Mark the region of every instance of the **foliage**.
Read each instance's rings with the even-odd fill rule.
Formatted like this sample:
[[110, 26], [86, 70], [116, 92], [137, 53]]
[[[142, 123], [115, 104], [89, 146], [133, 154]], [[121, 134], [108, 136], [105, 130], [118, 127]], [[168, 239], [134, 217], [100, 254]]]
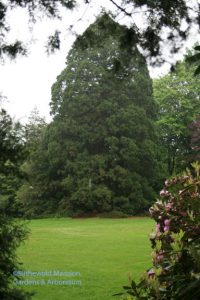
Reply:
[[19, 186], [20, 182], [20, 177], [19, 166], [23, 156], [23, 144], [21, 144], [21, 137], [19, 129], [19, 124], [14, 124], [12, 120], [3, 108], [0, 112], [0, 186], [0, 299], [7, 300], [17, 300], [30, 299], [30, 294], [24, 292], [12, 285], [15, 277], [13, 274], [14, 270], [19, 267], [16, 256], [16, 250], [19, 245], [25, 238], [27, 233], [23, 225], [16, 221], [14, 221], [10, 215], [16, 214], [15, 198], [16, 190]]
[[0, 114], [0, 133], [1, 137], [0, 152], [0, 163], [2, 164], [7, 158], [9, 155], [9, 159], [14, 163], [19, 159], [20, 152], [22, 148], [22, 145], [20, 144], [19, 127], [20, 126], [18, 123], [14, 124], [11, 118], [4, 109], [1, 109]]
[[[145, 18], [146, 25], [143, 30], [139, 29], [140, 37], [139, 35], [139, 40], [143, 48], [148, 51], [149, 55], [153, 58], [156, 57], [156, 60], [152, 59], [152, 62], [156, 62], [158, 64], [166, 60], [165, 59], [162, 50], [162, 45], [166, 43], [166, 39], [170, 42], [168, 44], [172, 54], [176, 53], [181, 49], [182, 43], [187, 37], [189, 34], [193, 24], [199, 24], [198, 13], [197, 14], [199, 2], [198, 1], [194, 2], [194, 6], [189, 5], [188, 1], [177, 0], [175, 1], [167, 1], [160, 0], [156, 1], [152, 0], [146, 0], [142, 1], [138, 0], [127, 0], [122, 2], [125, 4], [132, 5], [134, 9], [133, 11], [132, 9], [133, 17], [135, 12], [138, 8], [142, 8], [145, 13], [143, 17]], [[183, 29], [181, 25], [183, 20], [187, 26]], [[165, 29], [165, 35], [163, 33]], [[192, 17], [192, 12], [194, 13]]]
[[[119, 39], [124, 33], [124, 27], [117, 25], [107, 15], [103, 15], [88, 30], [98, 41], [98, 47], [92, 45], [83, 49], [85, 34], [76, 41], [67, 58], [67, 66], [58, 77], [52, 89], [52, 96], [51, 107], [54, 118], [52, 123], [47, 128], [39, 146], [32, 165], [27, 164], [31, 171], [30, 184], [32, 186], [31, 195], [27, 200], [30, 204], [30, 210], [33, 205], [39, 214], [39, 209], [46, 213], [62, 210], [67, 210], [73, 213], [89, 212], [98, 213], [121, 209], [125, 213], [134, 214], [145, 209], [154, 196], [155, 183], [157, 178], [156, 151], [155, 143], [156, 139], [153, 122], [156, 115], [155, 105], [152, 96], [152, 87], [145, 60], [134, 46], [127, 51], [120, 48]], [[101, 26], [104, 21], [112, 24], [112, 38], [108, 28], [106, 36]]]
[[[172, 54], [177, 53], [181, 48], [183, 43], [190, 34], [192, 29], [199, 26], [199, 4], [198, 0], [192, 1], [192, 5], [188, 0], [172, 0], [168, 1], [158, 0], [157, 1], [151, 0], [122, 0], [117, 2], [113, 0], [109, 0], [113, 5], [116, 10], [115, 14], [110, 11], [107, 6], [101, 5], [103, 11], [108, 13], [115, 21], [124, 17], [128, 17], [130, 21], [130, 28], [127, 28], [126, 39], [121, 39], [121, 44], [124, 48], [136, 43], [142, 47], [145, 51], [146, 55], [152, 58], [151, 62], [159, 64], [165, 61], [165, 53], [163, 45], [168, 41], [168, 46]], [[0, 25], [2, 33], [2, 37], [0, 47], [0, 57], [7, 55], [14, 56], [18, 53], [24, 53], [24, 46], [20, 40], [13, 43], [7, 42], [7, 35], [9, 31], [7, 16], [10, 9], [19, 8], [26, 10], [30, 17], [30, 22], [35, 23], [41, 15], [52, 19], [61, 17], [63, 9], [68, 9], [72, 10], [80, 4], [79, 0], [53, 0], [47, 1], [39, 0], [35, 1], [31, 0], [10, 0], [5, 3], [0, 1]], [[48, 39], [48, 51], [53, 51], [60, 48], [60, 33], [56, 28], [55, 31]], [[145, 25], [138, 28], [134, 20], [135, 15], [140, 15]], [[82, 4], [88, 7], [82, 8], [89, 10], [90, 6], [91, 0], [83, 0]], [[69, 28], [72, 30], [74, 24]], [[95, 38], [92, 43], [96, 43]], [[82, 19], [85, 18], [83, 13]], [[106, 23], [103, 27], [106, 28]]]
[[189, 125], [190, 135], [190, 143], [192, 151], [191, 152], [191, 160], [195, 161], [196, 160], [200, 161], [200, 156], [199, 152], [200, 148], [200, 116], [196, 116], [198, 117]]
[[19, 289], [17, 289], [13, 283], [16, 278], [16, 276], [12, 273], [19, 268], [19, 264], [17, 260], [16, 254], [16, 250], [19, 246], [21, 242], [25, 239], [27, 235], [27, 231], [23, 225], [9, 218], [4, 212], [0, 206], [0, 266], [0, 298], [6, 300], [20, 300], [31, 299], [31, 294], [23, 291]]
[[112, 211], [99, 214], [98, 213], [98, 217], [103, 218], [112, 218], [116, 219], [115, 218], [117, 219], [122, 218], [126, 218], [130, 216], [120, 211], [114, 210]]
[[166, 299], [183, 300], [192, 299], [196, 300], [200, 298], [200, 287], [199, 283], [200, 277], [200, 238], [199, 240], [200, 229], [200, 167], [197, 162], [192, 164], [193, 170], [191, 171], [187, 170], [184, 175], [172, 178], [165, 181], [165, 186], [160, 193], [160, 199], [154, 204], [150, 210], [151, 215], [156, 222], [156, 233], [151, 233], [150, 238], [153, 250], [152, 256], [153, 262], [153, 267], [144, 274], [138, 285], [133, 280], [130, 287], [125, 287], [126, 291], [131, 297], [125, 297], [125, 299], [139, 299], [148, 300], [153, 299], [168, 300]]
[[39, 177], [39, 173], [38, 168], [34, 166], [34, 162], [38, 159], [39, 146], [45, 131], [47, 125], [44, 118], [40, 117], [40, 116], [38, 111], [36, 107], [31, 113], [27, 123], [24, 128], [25, 150], [26, 154], [26, 158], [23, 162], [20, 167], [21, 172], [23, 173], [24, 177], [23, 181], [20, 187], [17, 191], [17, 202], [20, 207], [23, 214], [27, 215], [32, 216], [32, 209], [29, 208], [29, 204], [32, 200], [33, 197], [37, 197], [37, 192], [33, 188], [31, 184], [32, 178]]
[[197, 65], [198, 63], [200, 59], [200, 46], [198, 45], [194, 47], [195, 53], [190, 54], [190, 55], [187, 59], [188, 62], [194, 64], [198, 66], [197, 67], [195, 71], [194, 74], [196, 76], [200, 74], [200, 65]]
[[190, 140], [190, 133], [189, 126], [196, 118], [196, 117], [200, 112], [200, 101], [199, 97], [200, 91], [200, 80], [199, 76], [195, 77], [193, 75], [196, 66], [189, 66], [185, 60], [176, 65], [176, 70], [161, 78], [154, 81], [154, 97], [159, 109], [157, 125], [158, 133], [160, 142], [163, 149], [163, 160], [167, 166], [168, 174], [171, 175], [184, 170], [190, 161], [190, 153], [191, 149]]
[[45, 118], [41, 117], [37, 108], [36, 106], [31, 113], [28, 119], [28, 121], [24, 128], [24, 134], [26, 151], [29, 155], [29, 158], [36, 152], [37, 146], [40, 142], [42, 134], [45, 129], [46, 125]]
[[[39, 19], [42, 14], [49, 18], [60, 18], [60, 14], [59, 12], [61, 7], [67, 9], [73, 9], [75, 5], [76, 1], [74, 0], [52, 0], [48, 1], [38, 0], [10, 0], [6, 1], [0, 1], [0, 27], [1, 31], [0, 52], [0, 58], [4, 58], [6, 55], [13, 58], [18, 54], [27, 55], [27, 50], [25, 46], [20, 40], [17, 40], [13, 43], [7, 40], [7, 35], [10, 30], [10, 26], [8, 24], [7, 16], [10, 10], [17, 8], [25, 9], [29, 15], [29, 22], [33, 24]], [[56, 29], [55, 33], [50, 36], [48, 43], [50, 47], [59, 48], [58, 44], [55, 43], [57, 35], [58, 35], [58, 31]]]
[[0, 114], [0, 168], [0, 205], [3, 206], [6, 213], [16, 216], [19, 212], [19, 208], [15, 200], [16, 196], [16, 191], [21, 184], [23, 176], [22, 172], [20, 170], [20, 166], [22, 162], [25, 157], [24, 146], [22, 138], [22, 126], [18, 123], [14, 123], [11, 118], [4, 109], [1, 109]]

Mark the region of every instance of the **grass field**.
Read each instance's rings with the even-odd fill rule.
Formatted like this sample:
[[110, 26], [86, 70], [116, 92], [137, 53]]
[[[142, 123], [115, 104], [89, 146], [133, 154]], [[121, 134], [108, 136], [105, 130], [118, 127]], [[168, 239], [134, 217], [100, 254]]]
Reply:
[[[116, 219], [100, 219], [96, 218], [86, 219], [56, 219], [50, 219], [34, 220], [30, 221], [29, 226], [31, 232], [28, 240], [20, 248], [18, 252], [20, 260], [23, 262], [23, 271], [29, 271], [44, 272], [48, 271], [51, 276], [30, 276], [26, 275], [22, 280], [28, 280], [30, 285], [30, 280], [44, 280], [45, 284], [32, 285], [25, 287], [22, 283], [23, 289], [35, 291], [36, 293], [32, 300], [104, 300], [119, 299], [111, 295], [113, 294], [122, 291], [122, 286], [128, 284], [128, 272], [131, 272], [134, 278], [137, 279], [143, 271], [151, 265], [151, 250], [148, 235], [154, 225], [152, 220], [148, 218]], [[77, 285], [57, 285], [57, 281], [52, 285], [46, 283], [50, 280], [73, 280]], [[54, 270], [61, 272], [77, 272], [76, 276], [57, 276], [52, 276]]]

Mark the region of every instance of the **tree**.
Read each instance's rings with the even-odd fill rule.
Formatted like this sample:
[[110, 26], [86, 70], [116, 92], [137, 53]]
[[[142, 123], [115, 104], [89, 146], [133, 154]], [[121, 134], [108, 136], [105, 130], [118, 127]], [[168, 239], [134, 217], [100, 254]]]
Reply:
[[189, 53], [191, 54], [187, 57], [187, 61], [192, 64], [195, 65], [196, 65], [196, 69], [194, 73], [195, 77], [196, 76], [200, 74], [200, 67], [199, 63], [200, 57], [200, 45], [196, 45], [194, 48], [192, 53]]
[[161, 145], [163, 146], [163, 156], [165, 157], [165, 161], [167, 165], [168, 173], [170, 175], [177, 172], [183, 171], [190, 161], [190, 157], [189, 156], [191, 148], [190, 143], [190, 137], [189, 126], [200, 112], [200, 101], [199, 97], [200, 89], [199, 85], [200, 81], [199, 76], [193, 77], [195, 66], [189, 66], [184, 59], [184, 61], [177, 63], [176, 70], [161, 78], [154, 81], [154, 96], [159, 108], [159, 117], [157, 122]]
[[18, 289], [13, 285], [13, 281], [16, 277], [13, 272], [17, 269], [19, 265], [17, 260], [16, 253], [17, 248], [27, 235], [27, 231], [22, 223], [17, 222], [12, 218], [14, 201], [16, 190], [19, 185], [19, 163], [22, 158], [22, 145], [20, 140], [18, 124], [14, 124], [12, 120], [3, 108], [0, 112], [0, 298], [6, 300], [17, 299], [21, 300], [30, 299], [30, 294]]
[[[28, 123], [24, 127], [24, 133], [26, 158], [21, 165], [20, 168], [24, 175], [23, 181], [20, 187], [17, 192], [17, 203], [22, 207], [22, 211], [25, 216], [31, 216], [33, 209], [29, 207], [29, 203], [32, 203], [32, 198], [37, 196], [37, 190], [35, 186], [34, 190], [31, 182], [35, 180], [36, 177], [39, 178], [39, 170], [40, 168], [35, 165], [35, 161], [39, 161], [38, 156], [40, 145], [46, 129], [47, 125], [44, 118], [41, 117], [37, 108], [34, 108], [30, 115], [28, 119]], [[37, 201], [35, 201], [35, 205], [37, 206]], [[42, 160], [41, 164], [44, 165], [44, 163]], [[43, 159], [45, 154], [43, 152]], [[40, 208], [38, 206], [37, 210]]]
[[41, 137], [44, 130], [47, 124], [46, 123], [45, 118], [40, 116], [39, 113], [39, 111], [36, 106], [31, 113], [28, 119], [28, 123], [25, 125], [24, 132], [25, 143], [26, 151], [27, 151], [29, 155], [27, 156], [31, 157], [34, 153], [36, 151], [37, 147], [40, 142]]
[[[54, 118], [52, 123], [48, 126], [42, 142], [39, 147], [34, 167], [37, 171], [32, 182], [33, 190], [38, 191], [36, 199], [31, 203], [40, 203], [40, 208], [45, 206], [45, 211], [50, 208], [54, 211], [60, 209], [76, 212], [90, 212], [97, 213], [114, 210], [119, 210], [133, 214], [145, 209], [154, 197], [154, 185], [157, 178], [155, 155], [156, 151], [154, 126], [153, 122], [156, 115], [154, 102], [152, 98], [152, 87], [145, 60], [135, 47], [131, 46], [125, 50], [120, 48], [119, 39], [126, 34], [126, 30], [113, 21], [108, 15], [104, 14], [76, 41], [67, 58], [67, 66], [59, 76], [52, 88], [52, 96], [51, 107]], [[98, 41], [98, 45], [88, 45], [87, 34], [91, 34]], [[107, 35], [101, 24], [108, 24]], [[112, 36], [109, 34], [112, 27]]]
[[22, 138], [22, 126], [18, 123], [14, 123], [11, 118], [4, 109], [1, 109], [0, 114], [0, 141], [1, 139], [0, 148], [0, 205], [3, 206], [6, 213], [15, 215], [19, 213], [18, 208], [16, 202], [16, 192], [20, 185], [22, 181], [23, 176], [20, 170], [20, 166], [25, 157], [24, 145]]
[[[167, 39], [168, 43], [168, 46], [173, 54], [178, 52], [181, 48], [183, 43], [191, 33], [191, 30], [194, 26], [199, 27], [199, 4], [198, 0], [192, 1], [192, 3], [186, 0], [174, 0], [166, 1], [160, 0], [156, 1], [152, 0], [132, 0], [118, 1], [110, 0], [110, 2], [116, 10], [115, 15], [106, 7], [102, 6], [102, 9], [117, 20], [118, 16], [129, 17], [131, 24], [130, 29], [127, 28], [127, 36], [126, 41], [122, 40], [122, 46], [126, 48], [126, 44], [137, 43], [146, 51], [146, 55], [152, 57], [152, 63], [160, 63], [165, 61], [165, 52], [163, 48]], [[9, 27], [6, 22], [6, 17], [10, 9], [18, 7], [26, 9], [30, 15], [30, 19], [33, 23], [37, 21], [37, 17], [39, 12], [50, 18], [61, 18], [61, 11], [63, 8], [71, 10], [81, 2], [77, 0], [53, 0], [47, 1], [39, 0], [35, 1], [25, 0], [10, 0], [5, 4], [2, 0], [0, 3], [0, 8], [1, 12], [0, 17], [0, 24], [2, 33], [2, 37], [0, 47], [0, 56], [7, 54], [14, 56], [18, 53], [24, 53], [24, 47], [20, 41], [17, 41], [12, 44], [6, 42], [6, 39]], [[48, 43], [51, 50], [59, 49], [60, 45], [60, 40], [59, 31], [56, 29], [54, 34], [48, 38]], [[146, 26], [137, 27], [134, 21], [134, 16], [140, 14], [144, 20], [143, 24], [146, 24]], [[93, 0], [83, 0], [82, 2], [90, 8], [90, 4]]]
[[190, 160], [193, 161], [200, 161], [200, 116], [196, 116], [198, 117], [189, 125], [190, 138], [191, 154]]

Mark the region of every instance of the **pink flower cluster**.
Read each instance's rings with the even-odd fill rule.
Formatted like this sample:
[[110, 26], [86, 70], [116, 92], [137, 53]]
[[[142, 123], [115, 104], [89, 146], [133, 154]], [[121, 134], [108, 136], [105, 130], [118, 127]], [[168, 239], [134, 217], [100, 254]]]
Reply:
[[[170, 219], [165, 219], [163, 223], [163, 231], [165, 232], [169, 232], [170, 230], [170, 221], [171, 223]], [[160, 237], [159, 236], [161, 233], [161, 229], [162, 231], [161, 226], [161, 225], [162, 224], [158, 223], [156, 225], [156, 237]]]
[[157, 254], [156, 259], [157, 264], [158, 263], [161, 263], [162, 262], [164, 258], [163, 251], [161, 251]]
[[168, 232], [170, 229], [170, 219], [165, 219], [164, 222], [164, 232]]
[[168, 197], [172, 194], [171, 193], [165, 189], [162, 189], [160, 192], [160, 196], [163, 198]]

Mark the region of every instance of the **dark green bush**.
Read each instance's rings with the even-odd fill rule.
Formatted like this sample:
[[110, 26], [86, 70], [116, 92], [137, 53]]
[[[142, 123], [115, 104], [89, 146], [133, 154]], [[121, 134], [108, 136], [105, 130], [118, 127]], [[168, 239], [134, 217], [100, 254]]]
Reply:
[[0, 210], [0, 300], [26, 300], [31, 299], [32, 294], [24, 292], [20, 289], [16, 288], [13, 283], [16, 278], [14, 274], [13, 274], [15, 270], [19, 269], [19, 263], [16, 254], [16, 250], [20, 244], [25, 239], [27, 235], [27, 231], [23, 224], [18, 221], [14, 220], [10, 218], [6, 215]]
[[129, 217], [129, 215], [122, 212], [121, 211], [113, 210], [113, 211], [101, 213], [102, 214], [98, 214], [98, 217], [103, 218], [125, 218]]

